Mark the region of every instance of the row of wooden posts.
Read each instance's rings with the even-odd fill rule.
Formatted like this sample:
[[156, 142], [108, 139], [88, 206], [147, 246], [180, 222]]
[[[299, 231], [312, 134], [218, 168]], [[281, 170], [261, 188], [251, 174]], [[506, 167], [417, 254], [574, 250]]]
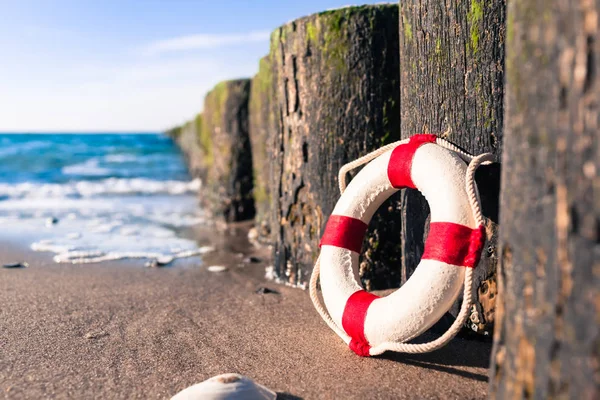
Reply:
[[[490, 379], [490, 396], [497, 398], [597, 398], [599, 385], [600, 319], [600, 221], [598, 137], [599, 111], [598, 58], [599, 54], [598, 13], [600, 0], [523, 0], [507, 2], [503, 0], [402, 0], [399, 5], [384, 4], [332, 10], [295, 20], [273, 31], [269, 55], [260, 61], [259, 72], [253, 79], [222, 82], [206, 96], [203, 112], [187, 124], [169, 131], [185, 152], [191, 171], [203, 181], [201, 198], [207, 209], [231, 222], [255, 217], [263, 238], [274, 246], [274, 268], [281, 278], [293, 283], [306, 282], [318, 252], [318, 240], [338, 197], [337, 170], [344, 164], [383, 145], [419, 133], [436, 133], [474, 154], [492, 152], [499, 163], [479, 172], [477, 178], [487, 221], [487, 244], [477, 272], [477, 293], [468, 328], [483, 335], [494, 331], [494, 351]], [[420, 258], [427, 233], [428, 204], [417, 191], [405, 190], [390, 198], [375, 216], [364, 243], [359, 272], [367, 289], [397, 287], [409, 278]], [[438, 325], [442, 328], [452, 321], [453, 309]]]

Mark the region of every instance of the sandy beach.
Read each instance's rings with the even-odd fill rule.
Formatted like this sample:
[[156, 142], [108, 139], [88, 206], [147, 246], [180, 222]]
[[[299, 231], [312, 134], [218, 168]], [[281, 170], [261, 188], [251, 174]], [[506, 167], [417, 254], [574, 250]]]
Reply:
[[[226, 371], [244, 374], [278, 392], [281, 398], [412, 399], [478, 399], [486, 396], [490, 344], [457, 338], [444, 349], [427, 355], [389, 355], [379, 358], [361, 358], [353, 354], [329, 329], [314, 310], [307, 292], [263, 280], [265, 263], [242, 263], [243, 258], [254, 255], [266, 261], [265, 250], [255, 249], [239, 237], [242, 230], [212, 236], [218, 250], [199, 260], [178, 260], [174, 265], [163, 268], [144, 268], [141, 261], [83, 265], [61, 265], [53, 263], [49, 254], [32, 252], [12, 240], [3, 240], [0, 249], [1, 263], [26, 260], [30, 266], [22, 269], [0, 269], [0, 397], [13, 399], [51, 398], [164, 399], [195, 383]], [[213, 264], [227, 265], [230, 269], [221, 273], [208, 272], [206, 267]], [[279, 293], [255, 293], [261, 287], [273, 289]]]

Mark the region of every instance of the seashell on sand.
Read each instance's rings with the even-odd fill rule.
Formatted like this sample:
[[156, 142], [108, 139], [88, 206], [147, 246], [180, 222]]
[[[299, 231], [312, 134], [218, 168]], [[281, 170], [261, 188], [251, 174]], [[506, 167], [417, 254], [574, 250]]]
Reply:
[[213, 377], [203, 382], [191, 386], [173, 396], [170, 400], [233, 400], [237, 399], [252, 400], [276, 400], [276, 393], [265, 387], [256, 383], [249, 378], [238, 374], [228, 373]]
[[227, 267], [219, 265], [215, 265], [207, 267], [207, 270], [211, 272], [223, 272], [227, 270]]

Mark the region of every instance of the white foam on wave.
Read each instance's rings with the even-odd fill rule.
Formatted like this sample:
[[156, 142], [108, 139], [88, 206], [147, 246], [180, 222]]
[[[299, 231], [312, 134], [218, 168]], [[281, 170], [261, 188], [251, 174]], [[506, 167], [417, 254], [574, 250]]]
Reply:
[[198, 256], [213, 250], [209, 246], [199, 246], [194, 240], [178, 237], [173, 229], [166, 226], [154, 223], [151, 218], [146, 220], [118, 219], [119, 213], [108, 213], [95, 218], [83, 217], [59, 219], [55, 225], [42, 227], [43, 216], [20, 220], [20, 227], [31, 232], [42, 233], [46, 238], [36, 240], [29, 246], [33, 251], [54, 253], [53, 260], [58, 263], [66, 263], [81, 264], [126, 259], [154, 259], [164, 264], [168, 264], [175, 259]]
[[66, 175], [93, 176], [106, 176], [111, 174], [113, 170], [104, 167], [100, 167], [97, 159], [90, 159], [85, 162], [77, 164], [66, 166], [61, 169], [62, 173]]
[[85, 212], [91, 213], [93, 209], [96, 212], [104, 210], [109, 211], [114, 209], [114, 203], [108, 200], [90, 199], [49, 198], [38, 198], [26, 199], [15, 199], [0, 201], [0, 210], [5, 211], [13, 210], [17, 212], [31, 211], [37, 216], [47, 215], [43, 210], [54, 210], [59, 211], [64, 210], [79, 209], [86, 210]]
[[124, 153], [126, 154], [109, 154], [103, 157], [104, 161], [111, 163], [118, 163], [135, 162], [139, 162], [139, 161], [142, 156], [132, 154], [128, 154]]
[[175, 230], [205, 222], [203, 211], [198, 208], [195, 194], [184, 195], [136, 196], [125, 196], [70, 199], [29, 199], [0, 201], [0, 231], [16, 233], [33, 241], [30, 246], [32, 250], [54, 253], [54, 261], [64, 263], [89, 263], [132, 258], [136, 259], [143, 258], [156, 260], [164, 265], [178, 258], [199, 256], [209, 250], [200, 246], [195, 241], [178, 236]]
[[3, 146], [0, 147], [0, 157], [23, 154], [29, 151], [45, 149], [51, 146], [51, 143], [45, 141], [41, 141], [33, 140], [20, 143], [13, 143], [9, 145], [5, 145], [7, 141], [5, 137], [3, 141]]
[[124, 195], [169, 194], [174, 195], [198, 192], [202, 182], [198, 179], [190, 181], [167, 180], [160, 181], [144, 178], [108, 178], [103, 180], [93, 181], [78, 181], [59, 184], [55, 183], [37, 183], [27, 182], [15, 184], [0, 183], [0, 197], [11, 199], [44, 199], [78, 197], [89, 197], [113, 195]]
[[[154, 259], [163, 264], [167, 264], [177, 259], [202, 255], [215, 250], [210, 246], [198, 246], [194, 241], [176, 237], [170, 234], [165, 234], [158, 231], [148, 233], [147, 228], [142, 240], [128, 241], [123, 239], [123, 233], [112, 235], [108, 232], [89, 231], [75, 238], [71, 235], [53, 239], [45, 239], [32, 243], [30, 247], [33, 251], [55, 253], [53, 260], [58, 263], [84, 264], [127, 259]], [[129, 235], [138, 236], [140, 231], [126, 233]], [[164, 240], [169, 235], [169, 241]]]

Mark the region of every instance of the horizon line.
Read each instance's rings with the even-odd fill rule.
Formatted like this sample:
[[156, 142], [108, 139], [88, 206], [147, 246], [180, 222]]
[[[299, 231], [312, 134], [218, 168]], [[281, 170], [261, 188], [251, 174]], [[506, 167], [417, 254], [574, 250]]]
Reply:
[[163, 130], [150, 131], [148, 130], [84, 130], [63, 130], [65, 131], [57, 130], [50, 130], [46, 131], [40, 130], [23, 130], [19, 131], [15, 130], [6, 131], [0, 130], [0, 134], [161, 134], [166, 132]]

